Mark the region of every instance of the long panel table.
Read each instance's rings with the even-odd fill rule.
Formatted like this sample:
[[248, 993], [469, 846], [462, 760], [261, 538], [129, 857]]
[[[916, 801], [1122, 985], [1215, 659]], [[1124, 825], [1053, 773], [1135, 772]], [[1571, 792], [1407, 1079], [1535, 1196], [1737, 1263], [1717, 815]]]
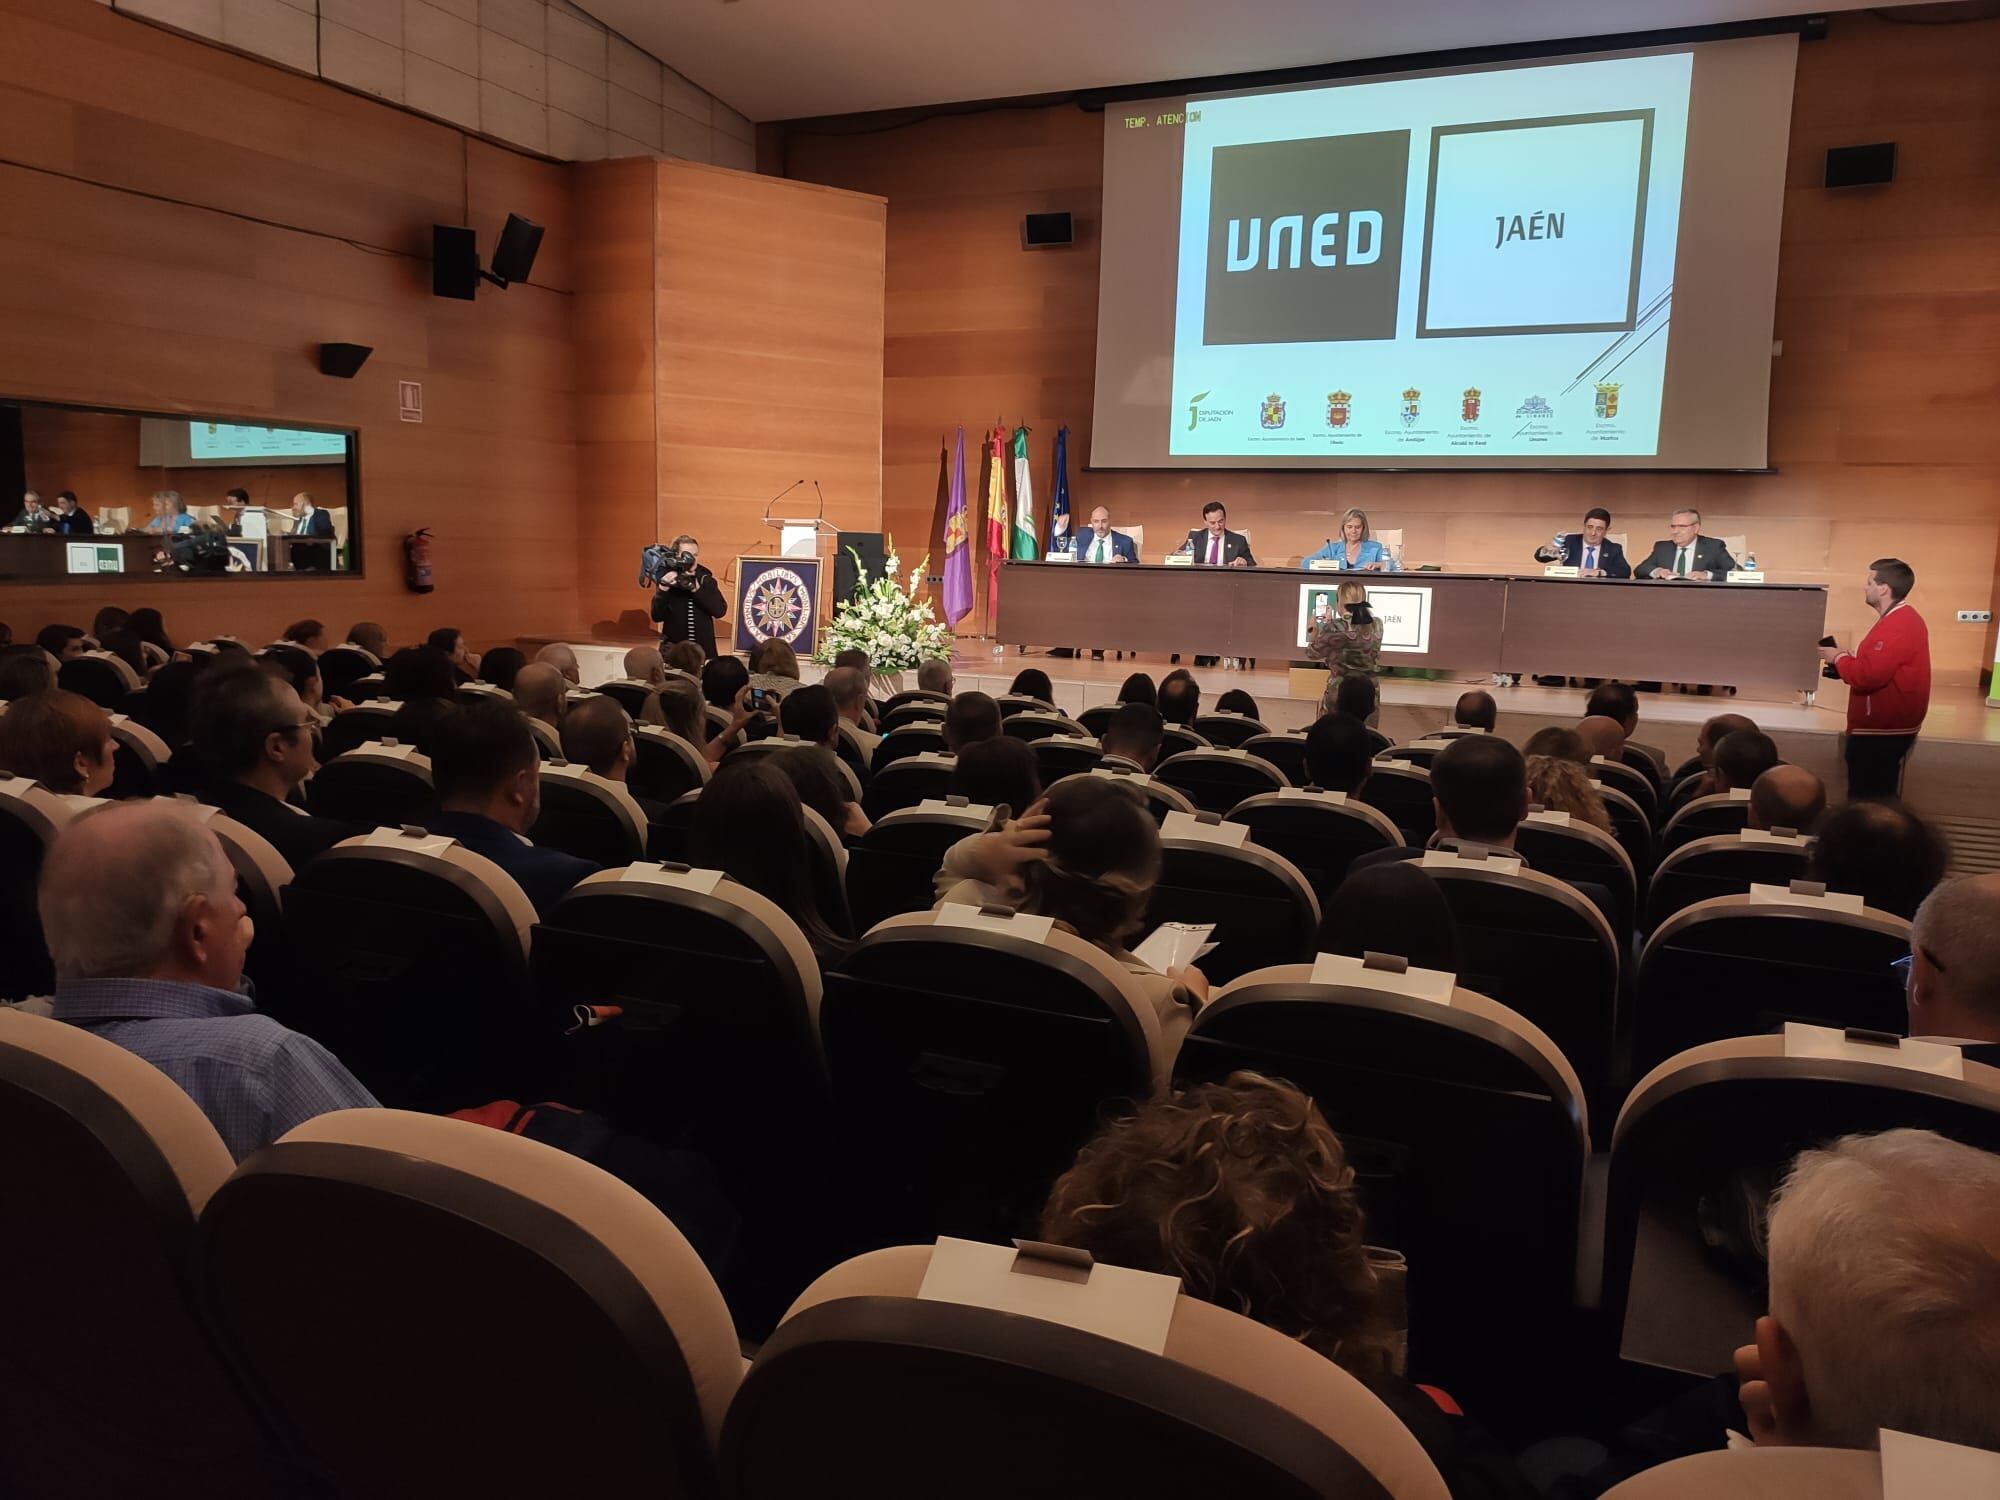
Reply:
[[1378, 609], [1387, 622], [1382, 664], [1481, 673], [1503, 672], [1709, 683], [1810, 693], [1820, 680], [1815, 645], [1824, 632], [1827, 593], [1821, 584], [1652, 582], [1433, 572], [1340, 574], [1283, 569], [1011, 562], [999, 574], [998, 635], [1004, 642], [1274, 659], [1303, 658], [1300, 623], [1318, 593], [1332, 594], [1344, 579], [1358, 579], [1382, 596]]

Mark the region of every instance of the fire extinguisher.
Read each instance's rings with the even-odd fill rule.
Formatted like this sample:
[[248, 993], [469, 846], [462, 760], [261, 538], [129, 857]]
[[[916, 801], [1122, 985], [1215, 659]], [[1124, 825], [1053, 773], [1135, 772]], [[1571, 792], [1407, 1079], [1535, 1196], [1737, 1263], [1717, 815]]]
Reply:
[[421, 528], [404, 538], [406, 586], [413, 592], [424, 595], [435, 590], [431, 557], [431, 531], [427, 528]]

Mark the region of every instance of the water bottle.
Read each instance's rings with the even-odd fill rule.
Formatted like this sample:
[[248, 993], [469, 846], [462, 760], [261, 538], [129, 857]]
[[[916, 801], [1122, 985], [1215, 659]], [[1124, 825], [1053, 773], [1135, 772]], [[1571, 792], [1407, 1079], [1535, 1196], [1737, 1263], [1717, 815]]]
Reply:
[[1744, 571], [1758, 571], [1758, 565], [1754, 552], [1747, 549], [1742, 565]]

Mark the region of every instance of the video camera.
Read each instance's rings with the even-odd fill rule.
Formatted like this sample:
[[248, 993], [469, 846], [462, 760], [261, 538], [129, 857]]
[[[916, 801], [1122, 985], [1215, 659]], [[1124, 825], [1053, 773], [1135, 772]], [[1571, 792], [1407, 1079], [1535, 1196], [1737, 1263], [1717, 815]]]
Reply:
[[[695, 572], [698, 566], [697, 558], [687, 551], [656, 542], [642, 550], [639, 586], [644, 589], [668, 586], [691, 592], [698, 587]], [[668, 573], [678, 574], [673, 585], [664, 585], [663, 581]]]
[[229, 571], [231, 557], [225, 535], [218, 531], [197, 529], [170, 537], [163, 552], [164, 562], [156, 566], [157, 571], [177, 570], [183, 573], [217, 574]]

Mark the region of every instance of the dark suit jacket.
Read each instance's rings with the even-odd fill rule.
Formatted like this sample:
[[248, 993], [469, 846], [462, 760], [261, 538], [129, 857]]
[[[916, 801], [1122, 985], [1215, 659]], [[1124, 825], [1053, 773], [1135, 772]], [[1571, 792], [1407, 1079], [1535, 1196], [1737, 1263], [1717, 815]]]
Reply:
[[546, 919], [559, 901], [576, 883], [601, 868], [597, 864], [551, 849], [539, 848], [501, 824], [477, 814], [462, 812], [444, 812], [433, 817], [428, 826], [432, 832], [451, 837], [467, 849], [492, 861], [516, 881], [540, 916]]
[[[1605, 576], [1616, 579], [1630, 579], [1633, 570], [1620, 544], [1607, 538], [1599, 547], [1598, 566], [1604, 570]], [[1566, 565], [1583, 567], [1585, 544], [1582, 533], [1564, 533], [1560, 543], [1566, 550]]]
[[[1565, 881], [1571, 888], [1591, 902], [1603, 915], [1621, 946], [1630, 941], [1630, 934], [1621, 930], [1616, 904], [1608, 888], [1594, 882]], [[1401, 845], [1394, 848], [1373, 851], [1355, 858], [1348, 867], [1349, 876], [1369, 867], [1421, 858], [1426, 849]], [[1502, 851], [1510, 857], [1520, 859], [1523, 869], [1533, 869], [1532, 864], [1516, 851]], [[1454, 847], [1455, 841], [1436, 845], [1440, 849], [1448, 850]]]
[[212, 785], [203, 793], [203, 800], [267, 840], [297, 873], [306, 862], [342, 840], [362, 834], [368, 830], [337, 820], [301, 814], [263, 791], [232, 781]]
[[[1225, 529], [1222, 540], [1221, 565], [1228, 565], [1240, 556], [1247, 565], [1255, 566], [1255, 562], [1246, 539], [1239, 533]], [[1196, 565], [1206, 565], [1209, 551], [1209, 534], [1205, 525], [1190, 530], [1188, 546]]]
[[[1128, 563], [1136, 563], [1140, 560], [1135, 543], [1129, 535], [1113, 529], [1108, 535], [1111, 556], [1121, 558]], [[1092, 555], [1097, 539], [1094, 531], [1086, 528], [1073, 539], [1070, 551], [1078, 562], [1086, 562]]]
[[[1728, 572], [1737, 569], [1737, 563], [1730, 555], [1721, 539], [1705, 536], [1697, 536], [1689, 572], [1708, 571], [1717, 582]], [[1671, 538], [1655, 543], [1651, 552], [1637, 569], [1640, 579], [1650, 578], [1655, 567], [1672, 570], [1677, 549]]]
[[662, 647], [690, 640], [701, 646], [708, 657], [717, 655], [714, 624], [728, 609], [714, 574], [704, 566], [696, 565], [697, 587], [692, 590], [670, 586], [655, 589], [651, 610], [652, 619], [661, 625]]
[[303, 524], [296, 533], [307, 537], [330, 539], [334, 538], [335, 532], [331, 517], [325, 510], [315, 507], [304, 520]]
[[88, 535], [93, 533], [93, 526], [91, 518], [83, 508], [79, 507], [66, 516], [57, 515], [52, 528], [57, 534], [70, 535]]

